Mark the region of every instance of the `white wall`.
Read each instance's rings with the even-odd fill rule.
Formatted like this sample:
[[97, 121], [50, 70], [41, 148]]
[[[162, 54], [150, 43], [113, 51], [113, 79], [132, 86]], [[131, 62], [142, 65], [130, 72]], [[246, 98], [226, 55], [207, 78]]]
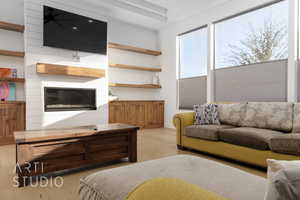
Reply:
[[163, 71], [161, 74], [161, 80], [163, 87], [160, 93], [160, 98], [165, 99], [166, 103], [165, 110], [165, 127], [173, 127], [172, 122], [172, 118], [175, 113], [180, 112], [177, 108], [177, 88], [176, 86], [177, 82], [176, 78], [177, 76], [176, 47], [176, 36], [179, 34], [198, 27], [208, 24], [212, 23], [212, 22], [232, 15], [249, 9], [266, 3], [272, 0], [252, 0], [246, 1], [236, 0], [232, 0], [211, 9], [189, 18], [175, 24], [173, 24], [161, 30], [159, 34], [160, 39], [160, 43], [161, 49], [163, 53], [161, 57], [161, 64], [163, 67]]
[[[20, 24], [24, 24], [24, 18], [23, 14], [24, 2], [23, 0], [15, 0], [3, 3], [2, 3], [0, 7], [0, 21], [4, 21], [12, 23]], [[11, 31], [8, 31], [0, 29], [0, 49], [10, 50], [15, 51], [24, 51], [24, 43], [23, 34]], [[9, 57], [5, 56], [0, 56], [0, 67], [9, 68], [13, 68], [17, 69], [18, 77], [23, 78], [24, 76], [24, 58]], [[16, 100], [25, 100], [24, 89], [24, 84], [20, 83], [17, 83]]]
[[[111, 19], [110, 18], [109, 41], [122, 44], [155, 50], [159, 49], [158, 46], [158, 33], [152, 30], [139, 27], [115, 20]], [[109, 49], [109, 62], [115, 64], [123, 64], [140, 66], [158, 68], [160, 67], [159, 62], [159, 57], [125, 51], [114, 49]], [[119, 69], [109, 68], [109, 82], [118, 83], [141, 84], [147, 84], [152, 83], [153, 77], [156, 74], [152, 72], [133, 70]], [[118, 96], [120, 100], [157, 100], [158, 98], [159, 90], [155, 89], [127, 88], [111, 88], [112, 93]]]

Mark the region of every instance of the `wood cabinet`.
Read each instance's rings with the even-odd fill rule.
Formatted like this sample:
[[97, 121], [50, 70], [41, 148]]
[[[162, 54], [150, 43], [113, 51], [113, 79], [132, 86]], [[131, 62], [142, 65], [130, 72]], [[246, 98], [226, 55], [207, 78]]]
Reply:
[[141, 128], [164, 128], [164, 101], [113, 101], [109, 103], [109, 123], [124, 123], [140, 127]]
[[13, 136], [14, 131], [21, 131], [25, 130], [25, 103], [23, 102], [0, 102], [0, 145], [14, 144], [14, 134]]

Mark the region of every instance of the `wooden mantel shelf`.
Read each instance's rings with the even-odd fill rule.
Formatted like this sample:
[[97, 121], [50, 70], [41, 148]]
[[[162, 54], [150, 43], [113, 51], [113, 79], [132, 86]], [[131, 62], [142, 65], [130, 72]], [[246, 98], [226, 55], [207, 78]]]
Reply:
[[160, 72], [162, 71], [161, 68], [156, 68], [144, 67], [131, 65], [119, 64], [109, 64], [109, 67], [112, 68], [126, 69], [135, 70], [145, 71], [156, 72]]
[[87, 68], [71, 66], [62, 65], [52, 64], [41, 63], [37, 63], [36, 67], [37, 73], [43, 74], [60, 75], [75, 76], [82, 77], [97, 78], [101, 78], [105, 77], [105, 70], [103, 69]]
[[113, 83], [109, 83], [109, 86], [112, 87], [120, 87], [135, 88], [146, 88], [153, 89], [157, 89], [161, 88], [161, 85], [149, 84], [129, 84]]
[[6, 22], [0, 21], [0, 29], [2, 29], [12, 31], [23, 33], [25, 28], [23, 25], [20, 25]]
[[158, 56], [162, 54], [161, 51], [158, 51], [152, 50], [136, 47], [125, 45], [121, 44], [113, 43], [110, 42], [108, 46], [110, 47], [108, 48], [111, 48], [116, 49], [129, 51], [137, 53], [145, 54], [154, 56]]
[[0, 48], [0, 55], [7, 56], [20, 57], [24, 57], [25, 55], [25, 53], [23, 52], [16, 51], [2, 50]]

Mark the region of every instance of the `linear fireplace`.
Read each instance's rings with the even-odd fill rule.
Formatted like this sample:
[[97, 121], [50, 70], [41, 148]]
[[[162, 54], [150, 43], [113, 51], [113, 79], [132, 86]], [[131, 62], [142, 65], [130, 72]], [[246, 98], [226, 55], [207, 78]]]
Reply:
[[45, 87], [44, 90], [44, 98], [45, 112], [62, 111], [68, 111], [89, 110], [96, 110], [96, 89], [67, 88], [49, 87]]

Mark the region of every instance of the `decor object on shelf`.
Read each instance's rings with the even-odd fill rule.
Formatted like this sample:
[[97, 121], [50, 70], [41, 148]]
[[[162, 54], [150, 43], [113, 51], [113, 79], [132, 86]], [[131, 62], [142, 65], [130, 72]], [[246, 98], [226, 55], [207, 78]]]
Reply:
[[17, 69], [7, 68], [0, 68], [0, 78], [17, 78]]
[[8, 82], [0, 82], [0, 100], [3, 101], [7, 101], [9, 96], [10, 96], [10, 91], [9, 87]]
[[152, 83], [155, 85], [160, 85], [160, 80], [159, 75], [160, 74], [156, 73], [155, 74], [153, 77]]
[[9, 87], [9, 95], [7, 100], [10, 101], [16, 101], [16, 83], [10, 82], [8, 83]]
[[110, 89], [109, 90], [109, 95], [108, 93], [109, 97], [109, 101], [117, 101], [119, 99], [118, 96], [114, 95]]
[[16, 99], [16, 84], [14, 83], [10, 83], [5, 81], [1, 81], [3, 82], [0, 82], [0, 100], [3, 101], [15, 101]]

